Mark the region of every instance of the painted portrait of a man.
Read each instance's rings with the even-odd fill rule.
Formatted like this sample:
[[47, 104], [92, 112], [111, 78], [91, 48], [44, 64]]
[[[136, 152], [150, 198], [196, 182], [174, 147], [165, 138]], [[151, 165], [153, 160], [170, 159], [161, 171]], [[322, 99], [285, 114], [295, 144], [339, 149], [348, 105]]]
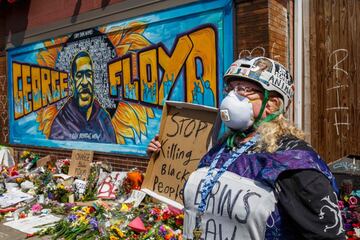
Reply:
[[84, 141], [91, 142], [112, 143], [116, 143], [116, 137], [110, 116], [107, 111], [103, 108], [95, 97], [94, 90], [94, 76], [92, 59], [87, 51], [80, 51], [73, 59], [70, 71], [73, 87], [73, 93], [57, 114], [52, 124], [50, 132], [49, 139], [60, 140]]

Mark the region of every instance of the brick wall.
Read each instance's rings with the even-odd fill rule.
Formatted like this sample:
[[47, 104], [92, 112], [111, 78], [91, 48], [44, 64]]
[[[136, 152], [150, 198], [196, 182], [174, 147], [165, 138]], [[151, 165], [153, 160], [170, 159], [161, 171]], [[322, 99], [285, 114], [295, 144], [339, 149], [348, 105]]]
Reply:
[[269, 35], [270, 55], [275, 59], [284, 64], [284, 66], [289, 66], [288, 57], [288, 35], [289, 35], [288, 31], [287, 10], [287, 0], [269, 0]]
[[289, 66], [289, 35], [288, 12], [287, 8], [288, 0], [253, 0], [251, 1], [239, 1], [236, 5], [236, 44], [234, 56], [238, 56], [240, 52], [242, 56], [247, 55], [251, 52], [252, 54], [257, 56], [262, 54], [262, 50], [259, 48], [264, 48], [264, 56], [272, 58], [278, 61], [288, 68]]
[[1, 50], [0, 52], [0, 143], [8, 143], [9, 128], [8, 125], [8, 110], [7, 112], [8, 107], [7, 86], [6, 64], [6, 58], [5, 56], [1, 56]]
[[62, 20], [66, 18], [73, 17], [75, 22], [77, 15], [100, 8], [111, 7], [110, 5], [116, 3], [122, 2], [125, 0], [58, 0], [54, 1], [44, 0], [22, 0], [12, 4], [7, 4], [5, 13], [7, 20], [5, 27], [6, 33], [15, 33], [41, 27]]
[[254, 55], [258, 55], [262, 53], [259, 51], [259, 47], [264, 48], [266, 57], [269, 51], [268, 16], [268, 0], [255, 0], [253, 1], [242, 1], [236, 5], [236, 41], [235, 52], [234, 56], [237, 58], [240, 52], [242, 56], [249, 54], [246, 50], [250, 51]]
[[[251, 52], [255, 47], [262, 47], [265, 51], [265, 56], [272, 57], [278, 60], [286, 66], [288, 66], [289, 53], [288, 38], [289, 36], [287, 18], [287, 0], [238, 0], [236, 3], [236, 24], [235, 58], [243, 50], [247, 50]], [[117, 170], [128, 170], [134, 167], [145, 170], [148, 162], [148, 158], [127, 156], [122, 155], [101, 153], [95, 152], [94, 157], [94, 161], [105, 161], [109, 163]], [[45, 7], [44, 6], [53, 2], [44, 0], [34, 0], [35, 3], [40, 5], [35, 10], [35, 5], [31, 5], [28, 10], [30, 28], [31, 27], [39, 26], [45, 22], [57, 20], [66, 17], [70, 14], [69, 10], [53, 15], [51, 14], [57, 6]], [[18, 159], [22, 151], [27, 150], [37, 153], [41, 156], [51, 155], [58, 159], [71, 157], [71, 151], [62, 149], [43, 148], [27, 146], [13, 145], [15, 158]], [[73, 7], [76, 2], [82, 2], [79, 12], [87, 10], [91, 10], [91, 4], [93, 3], [92, 7], [99, 7], [100, 1], [74, 1], [70, 0], [60, 2], [66, 2]], [[8, 140], [5, 130], [7, 129], [8, 124], [6, 119], [4, 126], [1, 114], [6, 115], [0, 112], [0, 123], [1, 131], [0, 142], [6, 144]], [[6, 61], [5, 57], [0, 57], [0, 76], [6, 75]], [[0, 94], [6, 94], [6, 86], [5, 92], [1, 92], [1, 84], [0, 87]], [[7, 26], [15, 24], [7, 22]], [[87, 9], [84, 5], [90, 4]], [[257, 48], [253, 53], [260, 51]], [[120, 2], [118, 1], [109, 1], [112, 2]]]
[[5, 19], [4, 8], [3, 10], [2, 6], [0, 2], [0, 56], [6, 55], [5, 54], [4, 50], [5, 48], [5, 23], [6, 25], [5, 21], [6, 17]]

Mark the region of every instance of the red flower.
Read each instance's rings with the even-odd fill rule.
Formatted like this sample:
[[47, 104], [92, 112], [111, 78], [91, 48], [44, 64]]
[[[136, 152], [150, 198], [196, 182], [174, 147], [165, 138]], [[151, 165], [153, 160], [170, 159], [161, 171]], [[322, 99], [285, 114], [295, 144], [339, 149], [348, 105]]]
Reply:
[[169, 219], [171, 215], [167, 212], [164, 212], [162, 216], [162, 219], [165, 220]]
[[92, 206], [89, 207], [90, 213], [96, 212], [95, 211], [96, 209]]
[[11, 167], [9, 170], [9, 175], [11, 176], [15, 176], [19, 175], [17, 170], [18, 170], [17, 166], [13, 166], [15, 167]]
[[181, 218], [176, 218], [175, 222], [177, 226], [182, 226], [183, 224], [183, 219]]

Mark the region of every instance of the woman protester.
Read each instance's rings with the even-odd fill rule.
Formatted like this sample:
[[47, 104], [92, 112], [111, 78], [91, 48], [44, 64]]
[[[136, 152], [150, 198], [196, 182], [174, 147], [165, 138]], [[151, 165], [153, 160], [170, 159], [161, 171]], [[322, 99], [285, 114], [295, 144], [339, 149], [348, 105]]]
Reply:
[[[224, 79], [228, 94], [223, 100], [220, 106], [220, 115], [223, 122], [230, 130], [201, 160], [197, 170], [191, 174], [184, 188], [184, 208], [185, 212], [184, 231], [185, 239], [294, 239], [345, 239], [340, 210], [337, 205], [337, 190], [334, 177], [325, 163], [310, 145], [304, 142], [304, 133], [286, 121], [284, 115], [290, 104], [294, 91], [293, 81], [288, 70], [276, 61], [262, 57], [237, 59], [225, 73]], [[161, 146], [156, 136], [149, 144], [148, 152], [159, 151]], [[259, 63], [266, 63], [266, 66], [259, 71]]]

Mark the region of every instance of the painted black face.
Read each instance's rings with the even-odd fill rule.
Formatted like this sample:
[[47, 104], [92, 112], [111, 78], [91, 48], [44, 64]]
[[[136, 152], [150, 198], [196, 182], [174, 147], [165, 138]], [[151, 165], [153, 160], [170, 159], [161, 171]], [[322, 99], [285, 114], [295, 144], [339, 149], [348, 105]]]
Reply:
[[75, 86], [75, 97], [80, 108], [89, 108], [91, 105], [93, 101], [93, 82], [94, 84], [93, 77], [92, 63], [89, 56], [82, 56], [74, 60], [75, 62], [75, 66], [73, 78], [74, 78]]

